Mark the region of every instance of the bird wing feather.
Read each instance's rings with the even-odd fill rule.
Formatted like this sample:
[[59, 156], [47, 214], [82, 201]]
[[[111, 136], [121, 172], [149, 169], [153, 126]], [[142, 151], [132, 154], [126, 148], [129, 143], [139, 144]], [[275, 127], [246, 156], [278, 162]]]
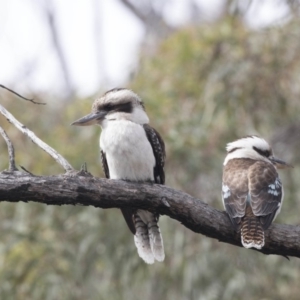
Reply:
[[165, 145], [163, 140], [158, 132], [148, 124], [144, 124], [143, 126], [147, 137], [149, 142], [151, 145], [155, 158], [155, 164], [153, 172], [154, 172], [154, 182], [158, 184], [164, 184], [165, 182], [165, 178], [164, 167], [166, 155], [165, 149]]
[[253, 165], [253, 160], [248, 159], [244, 160], [234, 159], [228, 162], [225, 166], [223, 172], [222, 192], [222, 196], [224, 207], [235, 229], [238, 230], [241, 222], [241, 218], [245, 215], [247, 199], [249, 193], [248, 188], [247, 170], [252, 163]]
[[251, 197], [251, 205], [254, 215], [260, 217], [260, 221], [264, 229], [268, 228], [274, 219], [276, 215], [276, 213], [280, 208], [283, 196], [283, 191], [282, 184], [279, 177], [275, 167], [267, 162], [260, 161], [253, 164], [249, 170], [248, 176], [249, 180], [249, 189]]
[[100, 154], [101, 152], [101, 161], [103, 170], [106, 178], [109, 179], [110, 177], [108, 165], [105, 152], [101, 149]]

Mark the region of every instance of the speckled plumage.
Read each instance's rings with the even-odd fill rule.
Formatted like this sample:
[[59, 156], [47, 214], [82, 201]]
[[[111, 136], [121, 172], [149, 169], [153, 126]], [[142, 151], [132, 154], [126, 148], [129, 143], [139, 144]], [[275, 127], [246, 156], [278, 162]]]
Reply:
[[228, 153], [224, 162], [223, 176], [222, 197], [224, 206], [235, 229], [236, 230], [241, 230], [241, 240], [244, 247], [261, 249], [264, 245], [264, 232], [270, 225], [280, 211], [283, 198], [283, 188], [277, 172], [276, 167], [272, 162], [272, 150], [266, 141], [257, 137], [248, 137], [229, 144], [227, 148]]

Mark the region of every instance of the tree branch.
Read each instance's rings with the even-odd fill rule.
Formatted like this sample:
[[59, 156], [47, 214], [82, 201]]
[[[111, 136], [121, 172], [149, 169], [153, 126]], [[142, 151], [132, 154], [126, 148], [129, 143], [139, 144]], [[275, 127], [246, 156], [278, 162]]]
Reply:
[[9, 172], [12, 172], [17, 170], [15, 163], [15, 157], [14, 148], [12, 143], [9, 138], [4, 129], [0, 126], [0, 133], [4, 139], [6, 143], [8, 148], [9, 160]]
[[[147, 31], [151, 32], [152, 35], [159, 38], [159, 39], [163, 39], [167, 36], [171, 34], [175, 29], [174, 27], [166, 23], [163, 17], [162, 12], [163, 11], [159, 12], [154, 9], [153, 1], [146, 1], [138, 3], [133, 4], [133, 2], [126, 0], [120, 0], [121, 3], [130, 11], [142, 22], [145, 27]], [[164, 5], [164, 2], [161, 4]]]
[[19, 97], [24, 100], [31, 102], [35, 104], [42, 105], [46, 105], [46, 103], [40, 102], [36, 102], [32, 99], [29, 99], [12, 90], [1, 84], [0, 83], [0, 88], [1, 88], [5, 89]]
[[71, 100], [74, 94], [74, 87], [72, 81], [71, 75], [68, 69], [68, 66], [66, 56], [64, 52], [62, 43], [59, 38], [59, 35], [57, 23], [57, 16], [54, 8], [53, 1], [43, 1], [43, 10], [44, 8], [45, 18], [44, 18], [47, 23], [52, 40], [54, 49], [56, 52], [62, 72], [63, 77], [65, 84], [65, 90], [67, 91], [66, 98], [69, 102]]
[[[77, 176], [63, 175], [47, 177], [45, 176], [33, 176], [20, 172], [9, 173], [5, 172], [0, 173], [0, 201], [4, 201], [15, 202], [22, 201], [26, 202], [31, 201], [51, 205], [74, 205], [78, 204], [103, 208], [117, 208], [130, 207], [138, 209], [144, 209], [157, 212], [162, 215], [166, 215], [181, 222], [184, 226], [197, 233], [199, 233], [226, 243], [241, 247], [240, 235], [234, 231], [226, 214], [209, 206], [203, 202], [181, 191], [175, 190], [166, 186], [153, 184], [130, 183], [125, 181], [101, 179], [90, 176], [80, 176], [88, 173], [81, 171]], [[300, 257], [300, 226], [285, 225], [273, 224], [266, 232], [264, 248], [258, 252], [266, 254], [271, 254]]]
[[10, 113], [1, 105], [0, 106], [0, 113], [5, 116], [8, 121], [12, 123], [15, 127], [28, 137], [36, 144], [51, 156], [64, 168], [66, 172], [70, 172], [75, 170], [74, 169], [68, 161], [61, 155], [55, 150], [37, 137], [34, 133], [21, 123]]

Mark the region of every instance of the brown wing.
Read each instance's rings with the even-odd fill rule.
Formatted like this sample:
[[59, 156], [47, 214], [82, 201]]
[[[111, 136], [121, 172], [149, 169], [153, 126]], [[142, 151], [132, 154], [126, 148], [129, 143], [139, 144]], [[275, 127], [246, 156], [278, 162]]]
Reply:
[[166, 183], [165, 182], [165, 178], [164, 167], [166, 155], [165, 150], [165, 145], [159, 133], [153, 128], [147, 124], [143, 125], [146, 135], [152, 147], [152, 148], [155, 158], [156, 163], [154, 167], [154, 179], [155, 183], [162, 184]]
[[[128, 226], [132, 233], [134, 234], [136, 233], [135, 224], [134, 226], [133, 214], [136, 211], [130, 208], [122, 208], [121, 211]], [[110, 179], [109, 169], [107, 161], [105, 152], [101, 149], [101, 157], [102, 167], [105, 174], [106, 178]]]
[[277, 172], [274, 166], [266, 162], [256, 162], [249, 170], [249, 189], [251, 197], [251, 205], [254, 215], [260, 217], [260, 221], [264, 229], [267, 229], [275, 218], [276, 213], [280, 208], [283, 196], [283, 190], [282, 185]]
[[249, 195], [248, 182], [248, 170], [256, 161], [249, 159], [231, 159], [224, 167], [223, 173], [222, 192], [222, 196], [224, 207], [235, 229], [238, 230], [241, 222], [241, 218], [245, 215], [247, 199]]
[[105, 177], [109, 179], [110, 177], [109, 170], [108, 166], [105, 152], [101, 149], [101, 158], [102, 168], [104, 172], [105, 176]]

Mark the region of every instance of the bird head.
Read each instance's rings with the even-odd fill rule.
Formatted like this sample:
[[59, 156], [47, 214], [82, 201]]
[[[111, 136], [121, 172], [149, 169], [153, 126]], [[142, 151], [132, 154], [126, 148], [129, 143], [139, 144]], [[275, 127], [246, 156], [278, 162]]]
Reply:
[[292, 166], [281, 160], [273, 156], [273, 152], [271, 147], [266, 140], [260, 137], [256, 136], [248, 136], [243, 138], [242, 138], [235, 141], [227, 144], [226, 151], [227, 149], [227, 155], [224, 162], [224, 166], [230, 159], [239, 158], [247, 158], [257, 160], [262, 160], [273, 164], [276, 168], [281, 169], [292, 167]]
[[145, 111], [143, 103], [139, 96], [129, 89], [118, 88], [107, 91], [102, 97], [95, 100], [92, 106], [92, 112], [89, 114], [75, 121], [70, 125], [85, 126], [97, 124], [103, 127], [110, 121], [119, 120], [128, 120], [140, 124], [145, 124], [149, 122], [149, 119]]

